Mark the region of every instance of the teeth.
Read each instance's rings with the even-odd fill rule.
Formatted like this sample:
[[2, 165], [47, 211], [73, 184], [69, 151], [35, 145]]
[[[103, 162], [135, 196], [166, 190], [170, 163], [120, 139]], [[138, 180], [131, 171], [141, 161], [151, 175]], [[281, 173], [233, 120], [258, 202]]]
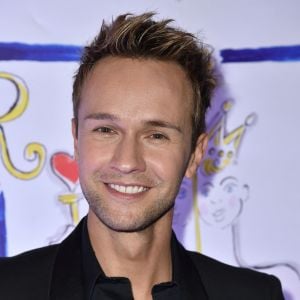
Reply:
[[125, 186], [114, 184], [108, 184], [110, 188], [111, 188], [119, 192], [129, 194], [134, 194], [142, 192], [147, 190], [148, 188], [141, 186]]

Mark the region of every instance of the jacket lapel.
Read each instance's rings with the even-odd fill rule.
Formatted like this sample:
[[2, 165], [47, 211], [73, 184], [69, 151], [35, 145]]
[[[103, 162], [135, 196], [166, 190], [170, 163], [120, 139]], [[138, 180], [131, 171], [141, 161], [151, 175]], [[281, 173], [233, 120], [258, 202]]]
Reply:
[[82, 266], [81, 265], [81, 234], [84, 220], [82, 220], [78, 226], [74, 230], [69, 237], [68, 237], [59, 245], [57, 255], [54, 264], [52, 279], [50, 290], [50, 300], [64, 300], [68, 299], [77, 300], [83, 300], [83, 291], [81, 273]]
[[174, 281], [178, 283], [183, 294], [181, 295], [182, 299], [189, 300], [207, 300], [209, 299], [206, 291], [201, 277], [196, 267], [187, 252], [184, 248], [177, 240], [173, 232], [172, 241], [173, 268]]

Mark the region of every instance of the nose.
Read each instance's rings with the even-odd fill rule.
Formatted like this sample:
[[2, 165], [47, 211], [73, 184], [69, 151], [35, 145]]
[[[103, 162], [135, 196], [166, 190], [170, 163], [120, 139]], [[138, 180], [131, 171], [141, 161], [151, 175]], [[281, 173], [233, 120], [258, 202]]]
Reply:
[[218, 197], [211, 197], [210, 201], [212, 205], [213, 204], [214, 205], [221, 204], [223, 201], [221, 197], [217, 196]]
[[124, 136], [118, 143], [115, 148], [114, 151], [111, 162], [111, 168], [121, 173], [125, 174], [136, 173], [145, 171], [146, 166], [143, 153], [143, 148], [140, 142], [133, 136]]

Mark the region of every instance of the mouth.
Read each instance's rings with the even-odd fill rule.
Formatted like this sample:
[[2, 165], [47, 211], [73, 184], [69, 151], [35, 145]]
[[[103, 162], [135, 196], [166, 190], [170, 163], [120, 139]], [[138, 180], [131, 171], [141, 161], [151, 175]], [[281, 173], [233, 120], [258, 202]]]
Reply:
[[112, 190], [123, 194], [129, 195], [133, 195], [142, 193], [150, 189], [148, 187], [137, 185], [124, 185], [109, 183], [105, 184]]
[[213, 213], [213, 217], [214, 216], [216, 222], [222, 222], [224, 220], [225, 216], [224, 217], [225, 211], [224, 209], [219, 209]]

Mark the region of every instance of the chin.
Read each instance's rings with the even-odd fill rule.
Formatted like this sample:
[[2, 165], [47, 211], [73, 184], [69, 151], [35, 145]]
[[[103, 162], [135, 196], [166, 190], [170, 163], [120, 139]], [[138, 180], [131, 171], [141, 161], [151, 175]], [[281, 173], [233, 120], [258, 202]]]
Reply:
[[161, 211], [157, 211], [145, 212], [137, 214], [131, 213], [126, 216], [126, 213], [122, 214], [116, 214], [109, 212], [105, 214], [101, 211], [94, 211], [95, 214], [100, 222], [108, 228], [116, 232], [125, 232], [129, 233], [136, 232], [140, 232], [149, 228], [168, 213], [172, 207]]
[[116, 221], [116, 220], [109, 219], [98, 217], [98, 218], [102, 224], [111, 230], [117, 232], [122, 232], [127, 233], [138, 232], [142, 231], [151, 226], [154, 222], [145, 221], [141, 222], [133, 222], [133, 220], [132, 219], [127, 221], [125, 220], [120, 220]]

